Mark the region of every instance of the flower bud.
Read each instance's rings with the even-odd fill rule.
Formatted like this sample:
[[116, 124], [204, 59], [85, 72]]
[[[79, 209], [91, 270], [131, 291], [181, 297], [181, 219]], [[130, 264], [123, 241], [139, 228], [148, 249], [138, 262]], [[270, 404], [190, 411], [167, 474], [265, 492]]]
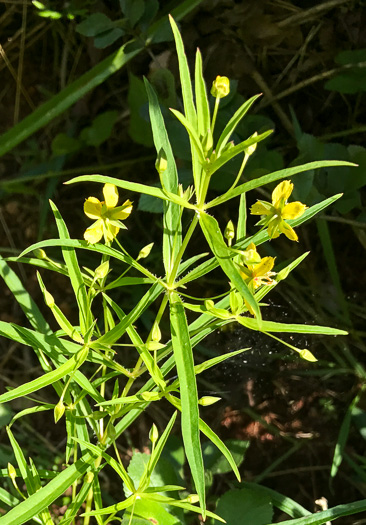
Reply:
[[213, 82], [211, 90], [211, 94], [216, 98], [223, 98], [229, 94], [230, 90], [230, 82], [228, 78], [229, 77], [221, 76], [217, 76], [215, 80]]
[[229, 246], [231, 245], [231, 241], [234, 239], [235, 235], [235, 230], [233, 222], [230, 220], [227, 224], [224, 233], [225, 238], [228, 240]]
[[12, 464], [10, 463], [8, 463], [7, 468], [8, 474], [12, 481], [14, 482], [14, 481], [16, 477], [16, 470]]
[[308, 350], [306, 349], [304, 349], [300, 351], [299, 354], [301, 358], [311, 362], [316, 362], [317, 360], [313, 354]]
[[162, 336], [161, 333], [158, 323], [155, 321], [153, 326], [151, 336], [152, 340], [156, 342], [160, 342]]
[[55, 405], [54, 412], [54, 420], [56, 424], [59, 420], [60, 420], [63, 415], [65, 411], [65, 407], [61, 398], [56, 406]]
[[153, 445], [158, 439], [159, 435], [158, 430], [155, 424], [154, 423], [151, 429], [149, 434], [149, 438]]
[[197, 494], [191, 494], [184, 500], [191, 504], [194, 504], [198, 502], [199, 500], [199, 498]]
[[[251, 155], [254, 153], [257, 147], [257, 142], [255, 142], [255, 143], [249, 146], [244, 150], [246, 155], [250, 156]], [[253, 138], [258, 136], [258, 133], [256, 132], [249, 138]]]
[[150, 243], [140, 250], [140, 251], [136, 260], [138, 261], [139, 260], [148, 257], [153, 247], [154, 243]]
[[34, 251], [33, 249], [33, 254], [36, 258], [46, 260], [48, 259], [46, 253], [43, 249], [35, 249]]
[[55, 306], [55, 302], [54, 298], [51, 293], [49, 293], [45, 288], [43, 292], [44, 293], [44, 297], [45, 303], [48, 307], [52, 308]]
[[221, 398], [217, 397], [209, 396], [205, 396], [198, 400], [198, 404], [202, 405], [203, 406], [208, 406], [212, 405], [217, 402], [221, 400]]
[[167, 165], [167, 160], [166, 155], [163, 149], [164, 148], [161, 148], [158, 154], [158, 156], [155, 163], [155, 167], [160, 177], [167, 168], [168, 164]]

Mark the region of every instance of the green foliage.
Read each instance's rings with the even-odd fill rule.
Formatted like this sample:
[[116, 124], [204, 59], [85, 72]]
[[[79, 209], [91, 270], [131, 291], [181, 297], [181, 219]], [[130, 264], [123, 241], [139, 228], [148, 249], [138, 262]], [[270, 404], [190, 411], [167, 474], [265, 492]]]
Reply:
[[266, 495], [251, 489], [234, 489], [226, 492], [219, 500], [217, 506], [217, 511], [226, 521], [232, 525], [242, 525], [244, 517], [252, 525], [266, 525], [271, 523], [273, 514], [272, 506], [270, 497]]
[[338, 65], [343, 66], [343, 71], [339, 72], [332, 78], [325, 83], [325, 88], [329, 90], [347, 94], [353, 94], [366, 91], [366, 72], [364, 65], [366, 58], [366, 49], [360, 49], [358, 50], [354, 50], [342, 51], [336, 56], [335, 61]]
[[[339, 194], [317, 201], [309, 208], [300, 203], [287, 203], [294, 185], [284, 178], [317, 169], [352, 168], [349, 159], [311, 162], [261, 175], [239, 184], [244, 169], [271, 130], [254, 130], [235, 145], [229, 142], [257, 97], [242, 102], [216, 136], [220, 102], [229, 89], [229, 78], [220, 77], [226, 89], [215, 96], [212, 115], [202, 71], [201, 53], [196, 54], [195, 79], [193, 84], [177, 22], [169, 18], [176, 43], [184, 111], [170, 111], [188, 135], [191, 159], [191, 186], [183, 187], [160, 102], [151, 84], [145, 81], [153, 142], [157, 155], [157, 186], [97, 175], [77, 177], [68, 182], [103, 183], [103, 201], [89, 196], [84, 205], [84, 212], [93, 222], [84, 234], [85, 240], [72, 239], [59, 209], [50, 202], [59, 237], [36, 243], [24, 251], [17, 260], [65, 276], [70, 282], [78, 315], [72, 322], [55, 302], [48, 274], [37, 275], [40, 288], [57, 328], [55, 332], [7, 262], [0, 259], [0, 274], [24, 313], [29, 327], [0, 321], [1, 336], [32, 348], [40, 363], [42, 375], [0, 394], [0, 404], [25, 396], [34, 404], [14, 416], [6, 429], [16, 465], [9, 465], [3, 477], [15, 487], [16, 497], [4, 488], [0, 496], [10, 508], [0, 520], [4, 525], [19, 525], [33, 520], [48, 525], [54, 522], [49, 507], [72, 485], [71, 501], [61, 524], [70, 524], [76, 517], [86, 525], [93, 520], [100, 524], [118, 520], [128, 524], [183, 524], [191, 521], [193, 512], [214, 523], [222, 522], [270, 525], [275, 505], [294, 519], [286, 523], [309, 525], [365, 510], [365, 501], [349, 504], [313, 515], [285, 496], [252, 484], [227, 491], [218, 501], [215, 513], [206, 506], [207, 471], [212, 476], [233, 471], [240, 484], [239, 468], [249, 447], [247, 441], [223, 441], [205, 421], [206, 405], [219, 399], [199, 399], [196, 375], [247, 349], [217, 356], [196, 365], [194, 349], [205, 338], [227, 324], [236, 323], [279, 340], [277, 333], [345, 335], [346, 331], [310, 324], [284, 323], [262, 320], [263, 298], [305, 258], [305, 254], [283, 265], [279, 272], [273, 257], [261, 257], [256, 247], [284, 232], [290, 240], [296, 240], [287, 233], [338, 199]], [[49, 413], [59, 427], [65, 422], [66, 440], [64, 456], [65, 468], [55, 473], [52, 465], [42, 470], [25, 455], [14, 434], [20, 420], [40, 412]], [[129, 200], [120, 204], [117, 187], [160, 200], [163, 207], [159, 277], [149, 269], [149, 257], [158, 249], [153, 243], [137, 247], [134, 258], [118, 240], [119, 231], [125, 236], [133, 205]], [[162, 429], [154, 423], [149, 433], [150, 454], [135, 454], [127, 464], [121, 458], [117, 445], [137, 418], [152, 404], [171, 416]], [[116, 112], [101, 113], [78, 137], [57, 136], [52, 147], [56, 156], [76, 151], [77, 143], [97, 147], [109, 138], [117, 116]], [[261, 201], [251, 208], [262, 206], [262, 227], [254, 236], [247, 236], [246, 192], [280, 181], [273, 190], [272, 202]], [[78, 29], [100, 46], [112, 42], [117, 23], [96, 14], [86, 17]], [[157, 2], [124, 0], [119, 3], [130, 28], [147, 27], [157, 11]], [[224, 293], [219, 297], [193, 297], [187, 294], [186, 285], [217, 268], [222, 270]], [[240, 196], [239, 221], [225, 230], [213, 215], [214, 207]], [[138, 134], [146, 125], [139, 111], [143, 100], [141, 80], [131, 77], [130, 103], [134, 113], [130, 132]], [[211, 184], [234, 159], [242, 162], [231, 183], [215, 199], [207, 200]], [[124, 488], [124, 499], [111, 501], [101, 490], [98, 474], [103, 470], [112, 471]], [[78, 82], [58, 97], [53, 117], [88, 90]], [[43, 108], [19, 128], [23, 138], [52, 118]], [[124, 50], [99, 66], [100, 79], [93, 71], [94, 86], [108, 76], [115, 59], [119, 68], [128, 60]], [[188, 244], [197, 233], [209, 248], [211, 259], [200, 262], [208, 253], [199, 253], [186, 260]], [[125, 293], [127, 285], [139, 288], [126, 314], [115, 299], [115, 289]], [[341, 432], [333, 469], [335, 475], [347, 435], [356, 400], [348, 412]], [[99, 259], [94, 269], [80, 266], [80, 250]], [[311, 351], [282, 342], [306, 361], [317, 361]], [[62, 263], [52, 259], [44, 249], [60, 248]], [[176, 423], [180, 429], [183, 447], [170, 436]], [[48, 404], [32, 395], [46, 386]], [[20, 141], [8, 133], [3, 151]], [[186, 2], [177, 9], [181, 13], [192, 8], [195, 2]], [[191, 475], [184, 478], [184, 460]], [[209, 440], [201, 446], [201, 433]], [[119, 351], [121, 346], [128, 347], [128, 354]], [[270, 228], [281, 220], [281, 228]], [[150, 37], [158, 34], [152, 26]], [[133, 100], [133, 87], [139, 96]], [[140, 45], [129, 58], [141, 49]]]

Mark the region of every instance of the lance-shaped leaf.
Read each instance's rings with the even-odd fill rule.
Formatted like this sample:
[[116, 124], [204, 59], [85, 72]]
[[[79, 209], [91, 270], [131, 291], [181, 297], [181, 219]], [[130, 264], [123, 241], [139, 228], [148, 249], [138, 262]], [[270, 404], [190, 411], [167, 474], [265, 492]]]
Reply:
[[[282, 521], [283, 525], [324, 525], [341, 517], [347, 516], [366, 511], [366, 498], [357, 502], [339, 505], [330, 509], [307, 516], [291, 520], [287, 520], [283, 522]], [[271, 525], [270, 523], [265, 525]]]
[[149, 485], [151, 475], [160, 457], [173, 426], [176, 419], [177, 412], [175, 412], [171, 418], [162, 435], [156, 444], [152, 452], [139, 483], [138, 491], [146, 491]]
[[198, 395], [194, 369], [194, 364], [191, 344], [188, 327], [183, 304], [179, 296], [176, 292], [171, 292], [169, 297], [170, 303], [170, 318], [173, 350], [175, 362], [180, 383], [180, 388], [182, 411], [182, 420], [181, 427], [185, 451], [197, 492], [198, 493], [201, 505], [205, 513], [205, 487], [204, 470], [202, 454], [200, 442], [199, 429]]
[[[85, 284], [80, 270], [77, 257], [75, 251], [72, 247], [63, 246], [62, 249], [63, 258], [68, 269], [69, 278], [73, 288], [79, 311], [79, 320], [82, 334], [86, 333], [91, 323], [90, 311]], [[66, 225], [59, 211], [53, 202], [49, 201], [55, 218], [60, 240], [70, 239], [69, 233]]]
[[205, 163], [204, 153], [200, 139], [197, 133], [193, 127], [190, 123], [181, 112], [170, 108], [170, 110], [176, 117], [186, 129], [189, 135], [191, 142], [197, 153], [201, 164]]
[[86, 358], [87, 355], [82, 359], [76, 355], [70, 359], [56, 369], [34, 380], [19, 386], [1, 395], [0, 396], [0, 403], [4, 403], [17, 398], [27, 395], [47, 386], [64, 377], [78, 368]]
[[233, 285], [236, 288], [251, 307], [260, 323], [261, 316], [259, 307], [255, 299], [248, 288], [240, 274], [232, 259], [233, 253], [227, 246], [224, 240], [217, 221], [211, 216], [202, 212], [200, 215], [200, 225], [208, 243], [218, 263]]
[[[202, 433], [208, 437], [213, 444], [217, 447], [227, 460], [236, 476], [239, 482], [241, 479], [241, 477], [234, 459], [230, 451], [227, 447], [212, 429], [199, 417], [199, 428]], [[167, 398], [178, 410], [182, 411], [182, 406], [180, 400], [175, 397], [171, 395], [168, 395]]]
[[198, 126], [198, 133], [201, 137], [205, 137], [208, 132], [210, 128], [210, 113], [207, 92], [202, 70], [202, 58], [199, 48], [196, 52], [195, 73], [195, 91], [196, 103]]
[[277, 333], [277, 332], [313, 334], [324, 335], [348, 335], [346, 331], [324, 326], [295, 324], [289, 323], [281, 323], [269, 321], [263, 321], [259, 324], [256, 318], [242, 317], [238, 317], [237, 321], [244, 326], [252, 330]]
[[212, 175], [219, 169], [228, 162], [236, 156], [247, 149], [250, 146], [259, 142], [263, 140], [270, 135], [274, 131], [270, 130], [258, 135], [254, 135], [248, 139], [224, 152], [210, 165], [208, 164], [206, 168], [208, 175]]
[[249, 191], [284, 178], [290, 178], [296, 174], [320, 168], [336, 166], [355, 166], [357, 165], [346, 161], [316, 161], [301, 165], [283, 169], [263, 176], [240, 185], [233, 189], [209, 202], [206, 206], [207, 209], [220, 204]]
[[252, 97], [248, 100], [243, 103], [226, 125], [217, 143], [216, 148], [216, 153], [218, 157], [219, 157], [223, 149], [227, 143], [235, 129], [247, 112], [258, 97], [262, 95], [259, 94]]
[[[153, 135], [154, 144], [158, 155], [162, 150], [166, 156], [167, 164], [166, 170], [161, 175], [162, 181], [165, 189], [174, 194], [178, 192], [178, 177], [176, 165], [173, 153], [166, 129], [164, 121], [156, 94], [149, 82], [144, 78], [149, 101], [149, 112]], [[181, 218], [180, 207], [176, 204], [168, 201], [164, 201], [163, 227], [163, 258], [165, 270], [168, 275], [174, 264], [175, 257], [179, 250], [181, 245]]]

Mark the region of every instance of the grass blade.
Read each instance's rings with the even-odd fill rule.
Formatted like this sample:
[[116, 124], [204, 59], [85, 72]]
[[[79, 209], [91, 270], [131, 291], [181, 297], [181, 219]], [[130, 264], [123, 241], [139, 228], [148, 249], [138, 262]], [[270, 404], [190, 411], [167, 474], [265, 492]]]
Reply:
[[[323, 525], [330, 521], [333, 521], [341, 517], [355, 514], [357, 513], [366, 511], [366, 499], [347, 504], [337, 506], [331, 509], [307, 516], [292, 520], [282, 521], [283, 525]], [[271, 524], [265, 524], [268, 525], [273, 525]]]
[[[68, 86], [59, 93], [43, 104], [32, 113], [0, 137], [0, 157], [8, 152], [21, 142], [64, 112], [87, 93], [102, 83], [113, 74], [122, 68], [133, 58], [138, 54], [145, 49], [145, 44], [140, 38], [127, 43]], [[187, 0], [172, 11], [172, 15], [178, 19], [182, 18], [203, 0]], [[152, 26], [148, 34], [148, 42], [153, 41], [154, 37], [166, 23], [166, 17], [164, 17]]]

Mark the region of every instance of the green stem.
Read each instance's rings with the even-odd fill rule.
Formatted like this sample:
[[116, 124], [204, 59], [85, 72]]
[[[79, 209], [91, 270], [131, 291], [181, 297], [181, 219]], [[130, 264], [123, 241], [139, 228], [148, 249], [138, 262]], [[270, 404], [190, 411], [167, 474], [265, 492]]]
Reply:
[[180, 263], [188, 244], [195, 229], [198, 223], [198, 216], [199, 215], [195, 214], [188, 230], [185, 236], [177, 256], [170, 275], [167, 283], [168, 287], [172, 287], [175, 281]]
[[217, 115], [220, 102], [220, 98], [218, 96], [215, 101], [215, 105], [212, 119], [211, 128], [212, 136], [214, 133], [214, 131]]

